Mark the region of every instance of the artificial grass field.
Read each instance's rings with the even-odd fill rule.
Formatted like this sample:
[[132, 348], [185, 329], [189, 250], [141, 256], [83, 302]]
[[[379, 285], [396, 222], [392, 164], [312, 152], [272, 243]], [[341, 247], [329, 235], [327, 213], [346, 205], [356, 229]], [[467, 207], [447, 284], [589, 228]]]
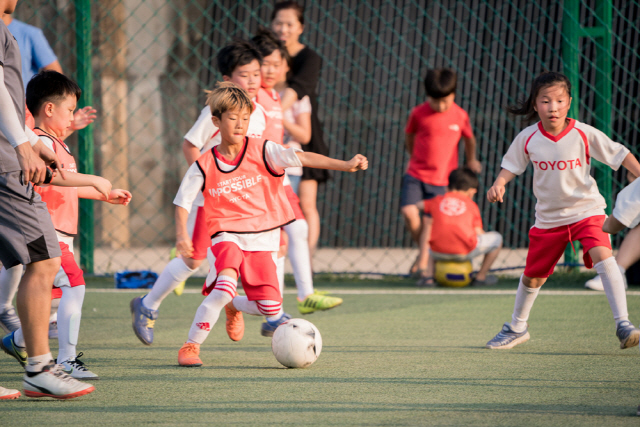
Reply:
[[[261, 318], [245, 315], [246, 331], [242, 342], [229, 341], [221, 321], [212, 331], [200, 354], [205, 366], [197, 369], [177, 366], [177, 351], [185, 339], [201, 296], [194, 293], [167, 297], [161, 308], [153, 347], [144, 347], [132, 333], [128, 302], [137, 294], [100, 292], [100, 287], [113, 287], [112, 279], [89, 278], [78, 348], [89, 368], [100, 376], [93, 394], [69, 401], [24, 398], [0, 403], [0, 426], [98, 425], [376, 425], [579, 425], [583, 426], [640, 425], [635, 409], [640, 405], [640, 355], [638, 349], [620, 350], [605, 294], [580, 290], [586, 276], [555, 274], [538, 297], [530, 319], [531, 340], [509, 351], [492, 351], [482, 348], [511, 316], [514, 294], [474, 294], [469, 287], [454, 294], [417, 290], [409, 280], [349, 280], [329, 277], [316, 283], [318, 288], [345, 291], [343, 305], [333, 310], [303, 316], [319, 328], [325, 345], [317, 362], [307, 370], [283, 369], [271, 354], [270, 339], [259, 336]], [[15, 360], [0, 352], [0, 385], [21, 389], [22, 369]], [[632, 322], [640, 322], [640, 296], [629, 295], [628, 302]], [[297, 318], [294, 293], [285, 294], [285, 309]], [[516, 290], [516, 280], [503, 281], [491, 290]], [[578, 295], [544, 294], [545, 289], [577, 291]], [[198, 289], [201, 279], [190, 280], [188, 289]], [[51, 341], [55, 355], [57, 342]]]

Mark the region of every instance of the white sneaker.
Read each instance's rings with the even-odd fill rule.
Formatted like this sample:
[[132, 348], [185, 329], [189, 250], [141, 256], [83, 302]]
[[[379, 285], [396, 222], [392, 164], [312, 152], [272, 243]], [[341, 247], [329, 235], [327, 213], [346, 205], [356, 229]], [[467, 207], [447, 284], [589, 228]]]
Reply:
[[94, 391], [95, 387], [90, 384], [80, 382], [64, 372], [62, 366], [52, 363], [46, 366], [41, 372], [35, 373], [26, 371], [23, 380], [24, 396], [36, 398], [43, 397], [52, 397], [58, 399], [68, 399], [77, 397], [88, 394]]
[[0, 400], [7, 400], [18, 399], [21, 395], [21, 394], [18, 390], [12, 389], [7, 389], [0, 386]]
[[100, 378], [95, 374], [87, 369], [86, 365], [78, 359], [84, 354], [81, 351], [76, 357], [76, 358], [61, 362], [58, 363], [63, 367], [63, 371], [72, 377], [78, 379], [92, 379], [96, 380]]
[[[585, 282], [585, 288], [590, 289], [596, 291], [604, 291], [604, 289], [601, 277], [597, 274], [595, 277]], [[625, 289], [628, 289], [628, 285], [626, 276], [622, 269], [620, 269], [623, 279]]]

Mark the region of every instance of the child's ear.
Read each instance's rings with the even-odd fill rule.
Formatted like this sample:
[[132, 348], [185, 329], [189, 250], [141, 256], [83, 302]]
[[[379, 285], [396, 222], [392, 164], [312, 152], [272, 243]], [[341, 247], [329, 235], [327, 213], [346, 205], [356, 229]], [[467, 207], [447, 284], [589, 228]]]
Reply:
[[215, 127], [216, 126], [218, 129], [220, 126], [220, 118], [216, 117], [217, 116], [212, 116], [212, 121]]
[[223, 75], [223, 81], [227, 82], [231, 81], [231, 77], [229, 76]]
[[43, 106], [43, 110], [46, 116], [48, 117], [52, 117], [53, 113], [53, 110], [55, 106], [52, 102], [48, 102]]

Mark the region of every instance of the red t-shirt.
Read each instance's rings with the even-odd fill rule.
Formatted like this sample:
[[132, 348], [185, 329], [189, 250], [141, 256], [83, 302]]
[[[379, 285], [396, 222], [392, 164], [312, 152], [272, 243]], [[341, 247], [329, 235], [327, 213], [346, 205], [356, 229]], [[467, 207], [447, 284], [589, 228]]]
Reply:
[[463, 255], [471, 252], [476, 247], [477, 239], [476, 228], [483, 226], [478, 206], [473, 200], [466, 196], [456, 192], [447, 192], [446, 194], [424, 201], [424, 212], [432, 217], [433, 222], [430, 241], [431, 249], [438, 253]]
[[405, 130], [406, 134], [415, 134], [413, 153], [410, 159], [407, 171], [409, 175], [427, 184], [438, 186], [447, 186], [449, 173], [458, 168], [458, 146], [461, 136], [469, 138], [473, 137], [473, 133], [467, 113], [455, 103], [444, 113], [435, 112], [426, 101], [412, 110]]

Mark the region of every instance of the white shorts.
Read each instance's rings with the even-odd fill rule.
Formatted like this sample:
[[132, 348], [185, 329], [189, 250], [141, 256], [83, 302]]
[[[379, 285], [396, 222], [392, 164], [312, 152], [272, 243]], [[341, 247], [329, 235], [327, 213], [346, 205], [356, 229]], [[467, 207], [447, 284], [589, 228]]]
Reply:
[[462, 261], [471, 260], [477, 256], [484, 255], [500, 247], [501, 247], [503, 239], [499, 232], [491, 231], [478, 235], [476, 247], [468, 254], [447, 254], [430, 251], [431, 256], [436, 260], [441, 260]]

